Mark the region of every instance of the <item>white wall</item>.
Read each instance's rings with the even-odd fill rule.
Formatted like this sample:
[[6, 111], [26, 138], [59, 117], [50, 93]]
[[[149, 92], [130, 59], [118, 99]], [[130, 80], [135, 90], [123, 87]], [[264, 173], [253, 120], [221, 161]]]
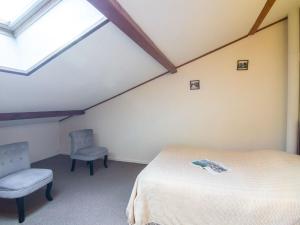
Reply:
[[[285, 149], [286, 115], [287, 69], [287, 51], [286, 22], [282, 22], [241, 41], [185, 66], [179, 69], [178, 73], [162, 77], [88, 111], [85, 115], [72, 118], [60, 123], [61, 133], [61, 147], [63, 153], [69, 153], [69, 142], [68, 133], [72, 130], [86, 128], [93, 128], [98, 143], [109, 148], [111, 158], [125, 161], [148, 162], [165, 146], [169, 144], [181, 144], [213, 149], [259, 149], [264, 148]], [[236, 63], [238, 59], [250, 59], [250, 67], [248, 71], [236, 71]], [[201, 81], [201, 91], [189, 91], [189, 81], [197, 79]]]
[[59, 154], [60, 150], [59, 133], [59, 126], [58, 122], [52, 122], [50, 123], [42, 123], [36, 124], [5, 127], [0, 127], [0, 145], [23, 141], [29, 141], [29, 150], [31, 162], [38, 161]]
[[300, 64], [300, 29], [300, 17], [299, 8], [295, 8], [289, 12], [288, 17], [288, 83], [287, 81], [288, 86], [287, 99], [287, 123], [286, 146], [286, 150], [291, 153], [296, 153], [298, 145], [298, 134], [299, 112], [299, 78], [300, 70], [299, 72]]

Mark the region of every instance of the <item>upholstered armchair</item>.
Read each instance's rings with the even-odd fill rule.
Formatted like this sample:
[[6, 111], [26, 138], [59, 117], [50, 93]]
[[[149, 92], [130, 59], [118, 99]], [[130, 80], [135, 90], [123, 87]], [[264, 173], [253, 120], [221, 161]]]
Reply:
[[30, 168], [29, 152], [28, 142], [21, 142], [20, 143], [16, 143], [4, 145], [0, 145], [0, 198], [12, 199], [16, 199], [19, 222], [21, 223], [25, 220], [24, 203], [24, 197], [41, 188], [42, 187], [47, 185], [46, 192], [46, 197], [48, 201], [52, 201], [51, 192], [53, 176], [52, 170], [46, 169], [40, 169]]
[[71, 132], [69, 135], [71, 139], [71, 155], [72, 163], [71, 169], [72, 173], [75, 170], [76, 160], [79, 160], [86, 161], [90, 168], [90, 173], [91, 177], [94, 174], [93, 161], [103, 158], [104, 160], [104, 165], [106, 169], [107, 167], [107, 160], [108, 150], [104, 147], [99, 147], [94, 145], [93, 133], [93, 129], [82, 129], [84, 130], [79, 130]]

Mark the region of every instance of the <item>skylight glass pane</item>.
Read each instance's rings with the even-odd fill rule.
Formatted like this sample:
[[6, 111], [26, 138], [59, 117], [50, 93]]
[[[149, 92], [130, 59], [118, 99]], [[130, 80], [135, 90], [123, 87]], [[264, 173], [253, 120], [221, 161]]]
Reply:
[[0, 0], [0, 23], [9, 26], [15, 22], [22, 17], [25, 13], [27, 11], [37, 3], [41, 1], [42, 0]]
[[[29, 9], [16, 23], [20, 23], [29, 15], [34, 15], [34, 12], [46, 3], [49, 8], [45, 7], [46, 12], [36, 17], [36, 19], [26, 24], [18, 30], [14, 30], [14, 34], [13, 36], [5, 35], [0, 33], [0, 68], [9, 69], [22, 72], [28, 72], [50, 59], [57, 54], [61, 53], [71, 46], [76, 43], [89, 32], [93, 32], [99, 28], [106, 19], [101, 13], [86, 0], [41, 0], [37, 1], [27, 0], [20, 0], [28, 2], [26, 6]], [[13, 24], [7, 28], [10, 29], [14, 29], [15, 24]], [[0, 0], [0, 8], [4, 1]], [[10, 1], [19, 2], [18, 0], [8, 0]], [[54, 5], [50, 5], [52, 1]]]

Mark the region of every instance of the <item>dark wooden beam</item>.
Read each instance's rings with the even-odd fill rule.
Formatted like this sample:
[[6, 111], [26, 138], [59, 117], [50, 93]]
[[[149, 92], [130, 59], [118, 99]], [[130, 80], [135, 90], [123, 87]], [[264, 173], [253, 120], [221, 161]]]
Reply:
[[267, 1], [261, 12], [255, 22], [250, 31], [249, 30], [249, 35], [252, 35], [256, 33], [256, 32], [259, 28], [265, 18], [271, 9], [274, 4], [276, 0], [267, 0]]
[[172, 63], [160, 50], [154, 43], [129, 15], [116, 0], [87, 0], [113, 23], [121, 30], [130, 38], [142, 48], [171, 73], [176, 73], [177, 71], [176, 67]]
[[52, 111], [34, 112], [24, 112], [6, 113], [0, 113], [0, 121], [15, 120], [29, 119], [42, 118], [55, 117], [72, 116], [77, 115], [81, 115], [85, 113], [84, 110], [71, 110], [67, 111]]

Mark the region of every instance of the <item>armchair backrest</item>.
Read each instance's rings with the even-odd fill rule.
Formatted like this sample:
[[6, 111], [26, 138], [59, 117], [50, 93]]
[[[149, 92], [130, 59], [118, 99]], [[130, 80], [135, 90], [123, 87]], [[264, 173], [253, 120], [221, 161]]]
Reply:
[[1, 178], [9, 174], [22, 170], [30, 168], [29, 151], [28, 142], [18, 142], [20, 143], [15, 143], [3, 145], [0, 145], [0, 178]]
[[71, 154], [76, 153], [77, 150], [84, 148], [92, 147], [94, 145], [93, 136], [93, 130], [91, 129], [82, 129], [84, 130], [79, 130], [71, 132], [70, 132], [69, 136], [71, 137]]

